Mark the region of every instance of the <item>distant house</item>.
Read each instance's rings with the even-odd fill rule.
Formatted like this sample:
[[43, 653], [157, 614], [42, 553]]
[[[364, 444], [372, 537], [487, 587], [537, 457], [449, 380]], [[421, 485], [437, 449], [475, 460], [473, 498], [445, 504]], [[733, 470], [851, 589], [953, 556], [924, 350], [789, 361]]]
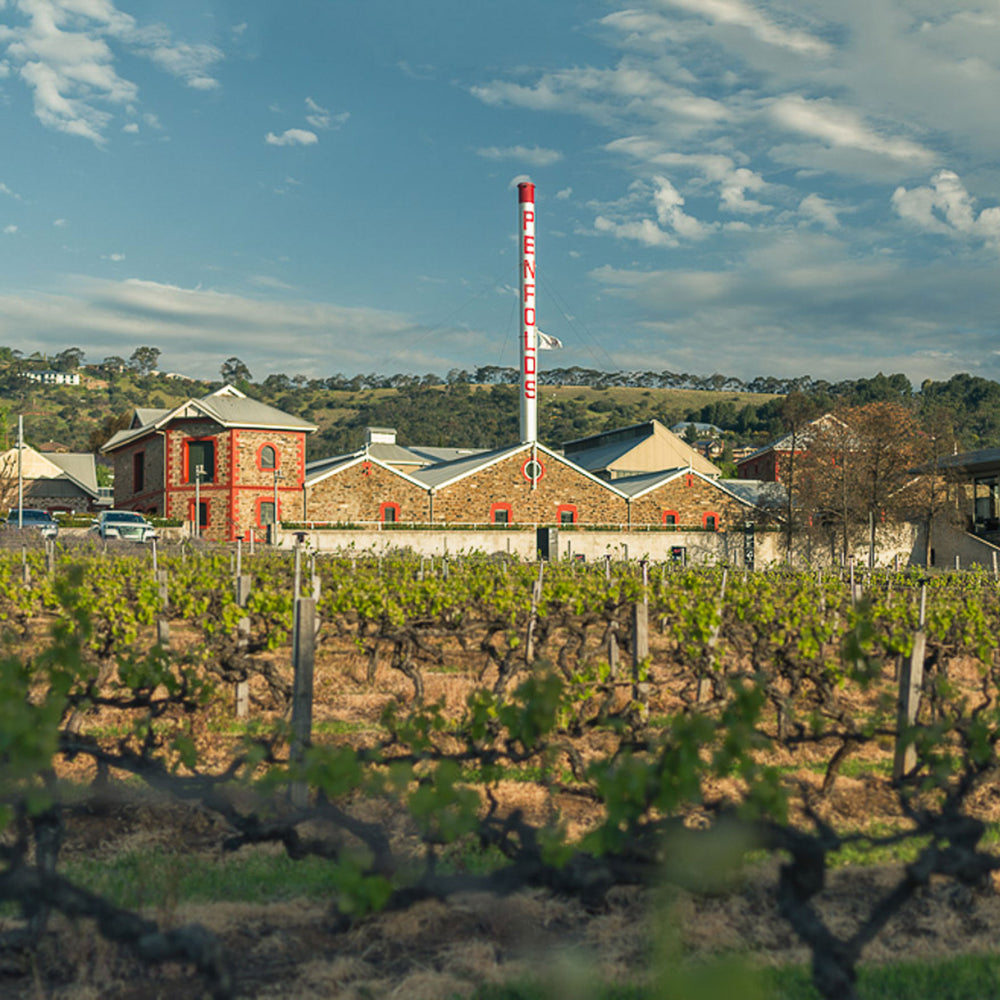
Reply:
[[68, 372], [49, 370], [29, 370], [22, 372], [23, 377], [29, 380], [47, 385], [80, 385], [80, 375], [76, 372]]
[[[97, 481], [95, 458], [91, 453], [43, 453], [25, 445], [20, 453], [20, 472], [23, 503], [25, 507], [39, 508], [51, 511], [84, 512], [96, 510], [100, 504], [100, 492]], [[0, 453], [0, 490], [3, 506], [8, 509], [18, 504], [18, 447]]]
[[723, 471], [661, 423], [656, 419], [566, 442], [562, 448], [567, 458], [601, 478], [611, 481], [624, 477], [684, 467], [689, 468], [711, 478], [721, 477]]
[[245, 396], [240, 390], [227, 385], [204, 397], [188, 400], [171, 409], [138, 408], [128, 429], [117, 432], [101, 449], [115, 459], [114, 496], [115, 507], [175, 517], [199, 526], [200, 534], [216, 540], [233, 540], [276, 521], [299, 518], [305, 473], [305, 437], [317, 429], [313, 424]]
[[[789, 433], [742, 458], [737, 459], [737, 474], [740, 479], [757, 480], [767, 482], [782, 482], [786, 477], [793, 451], [793, 435]], [[844, 426], [839, 419], [828, 413], [809, 422], [800, 428], [794, 436], [794, 454], [798, 456], [807, 452], [810, 444], [817, 434], [832, 423], [840, 426]]]

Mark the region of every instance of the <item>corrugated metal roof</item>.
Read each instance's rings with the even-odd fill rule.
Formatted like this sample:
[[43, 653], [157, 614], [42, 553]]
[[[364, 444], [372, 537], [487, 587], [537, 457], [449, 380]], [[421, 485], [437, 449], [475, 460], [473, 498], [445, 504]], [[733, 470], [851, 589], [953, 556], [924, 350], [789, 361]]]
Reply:
[[459, 459], [422, 468], [411, 473], [411, 477], [428, 488], [436, 489], [448, 484], [489, 466], [518, 451], [531, 447], [525, 443], [510, 447], [489, 451]]

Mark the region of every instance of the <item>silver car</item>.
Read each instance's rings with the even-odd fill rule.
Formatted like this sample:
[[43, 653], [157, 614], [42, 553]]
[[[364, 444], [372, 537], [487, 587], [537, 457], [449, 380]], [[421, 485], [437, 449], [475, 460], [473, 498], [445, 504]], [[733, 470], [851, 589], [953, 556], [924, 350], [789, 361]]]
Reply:
[[26, 529], [37, 530], [43, 538], [55, 538], [58, 533], [58, 525], [52, 515], [46, 510], [26, 508], [14, 508], [9, 512], [6, 522], [6, 529], [22, 527]]
[[91, 529], [96, 532], [99, 537], [105, 540], [117, 539], [130, 541], [143, 542], [149, 541], [157, 537], [155, 528], [143, 515], [132, 511], [121, 511], [112, 510], [101, 512]]

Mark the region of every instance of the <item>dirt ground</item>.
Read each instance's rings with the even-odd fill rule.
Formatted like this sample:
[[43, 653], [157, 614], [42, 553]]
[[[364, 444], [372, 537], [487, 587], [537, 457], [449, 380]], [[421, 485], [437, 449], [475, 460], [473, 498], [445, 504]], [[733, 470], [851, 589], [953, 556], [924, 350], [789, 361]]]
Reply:
[[[469, 996], [479, 986], [531, 980], [546, 983], [553, 998], [592, 996], [600, 983], [647, 983], [663, 949], [695, 959], [736, 953], [757, 964], [807, 963], [809, 956], [775, 906], [777, 861], [767, 861], [739, 872], [728, 886], [701, 895], [667, 886], [657, 891], [628, 888], [614, 890], [599, 910], [536, 890], [503, 897], [468, 894], [370, 918], [346, 929], [325, 901], [292, 901], [262, 905], [220, 901], [209, 904], [181, 904], [146, 914], [171, 927], [198, 921], [219, 935], [234, 965], [241, 997], [292, 1000], [373, 1000], [379, 998], [438, 1000]], [[171, 1000], [204, 996], [203, 983], [184, 966], [142, 967], [121, 948], [103, 941], [90, 923], [56, 918], [35, 955], [0, 953], [0, 997], [16, 1000]], [[865, 962], [878, 962], [996, 951], [1000, 896], [992, 884], [971, 890], [943, 880], [918, 893], [865, 953]], [[218, 832], [199, 810], [130, 793], [101, 814], [71, 820], [64, 854], [113, 858], [116, 853], [172, 845], [188, 852], [218, 853]], [[331, 655], [317, 668], [316, 732], [333, 720], [358, 726], [341, 739], [362, 739], [386, 699], [410, 694], [407, 680], [381, 665], [373, 688], [365, 683], [363, 658], [346, 652]], [[820, 903], [834, 929], [847, 934], [900, 877], [899, 866], [864, 866], [834, 870]], [[823, 809], [837, 825], [896, 818], [892, 797], [882, 778], [839, 778]], [[450, 705], [460, 705], [470, 682], [468, 673], [428, 673], [428, 700], [444, 697]], [[543, 790], [526, 783], [502, 782], [500, 791], [507, 803], [538, 812], [546, 806]], [[1000, 814], [1000, 792], [981, 795], [981, 813], [991, 819]], [[572, 818], [579, 831], [594, 818], [582, 812]], [[802, 774], [803, 780], [819, 782], [820, 774]]]

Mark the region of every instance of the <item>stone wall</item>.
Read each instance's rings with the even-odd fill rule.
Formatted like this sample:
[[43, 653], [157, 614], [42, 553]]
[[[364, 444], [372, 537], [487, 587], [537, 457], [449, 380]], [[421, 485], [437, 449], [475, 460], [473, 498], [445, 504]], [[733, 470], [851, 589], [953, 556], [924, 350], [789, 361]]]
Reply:
[[490, 523], [492, 510], [499, 504], [510, 505], [510, 523], [559, 523], [560, 507], [575, 508], [577, 524], [623, 524], [627, 521], [625, 500], [603, 484], [590, 478], [562, 460], [546, 453], [538, 453], [545, 471], [533, 488], [523, 469], [531, 451], [522, 450], [449, 486], [439, 488], [434, 495], [433, 522], [438, 523]]
[[381, 513], [384, 504], [397, 504], [396, 520], [403, 522], [427, 522], [429, 518], [428, 490], [418, 486], [392, 471], [374, 462], [361, 461], [339, 472], [334, 473], [306, 488], [303, 514], [295, 516], [295, 520], [347, 523], [377, 522], [384, 519]]
[[664, 525], [664, 512], [674, 512], [677, 526], [701, 529], [706, 526], [706, 515], [714, 513], [717, 517], [717, 530], [740, 528], [747, 519], [752, 519], [752, 509], [731, 496], [714, 483], [693, 474], [682, 474], [656, 489], [631, 502], [631, 525]]

